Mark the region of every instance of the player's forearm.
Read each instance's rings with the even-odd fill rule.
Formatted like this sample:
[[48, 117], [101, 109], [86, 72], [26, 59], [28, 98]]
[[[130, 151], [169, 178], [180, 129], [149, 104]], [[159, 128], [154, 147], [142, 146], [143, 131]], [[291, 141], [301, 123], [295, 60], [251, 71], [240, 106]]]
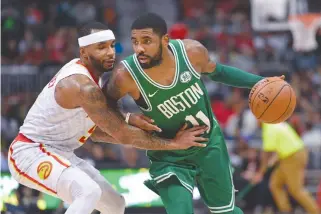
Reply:
[[121, 136], [121, 141], [117, 140], [113, 137], [105, 132], [104, 132], [99, 128], [97, 128], [91, 136], [91, 139], [95, 142], [100, 142], [116, 144], [122, 144], [124, 145], [129, 144], [135, 147], [140, 149], [151, 150], [170, 150], [169, 144], [171, 143], [170, 140], [163, 139], [158, 137], [154, 137], [140, 129], [130, 126], [128, 126], [130, 130], [128, 132], [128, 129], [125, 131], [123, 136]]
[[234, 67], [228, 66], [222, 64], [216, 63], [216, 67], [214, 72], [208, 74], [207, 76], [214, 81], [222, 83], [227, 85], [236, 87], [241, 88], [247, 88], [251, 89], [256, 83], [264, 78], [265, 77], [258, 76]]
[[114, 138], [118, 142], [121, 144], [130, 144], [138, 148], [150, 150], [169, 150], [175, 148], [175, 144], [172, 144], [173, 141], [151, 136], [151, 135], [139, 129], [127, 125], [123, 117], [120, 112], [116, 110], [112, 105], [108, 104], [106, 98], [100, 89], [95, 85], [90, 85], [88, 83], [80, 88], [79, 97], [80, 106], [84, 109], [92, 120], [101, 130]]
[[260, 163], [261, 161], [260, 165], [259, 172], [263, 174], [266, 172], [268, 165], [268, 153], [263, 151], [262, 150], [261, 158]]
[[279, 160], [278, 154], [276, 153], [274, 153], [271, 157], [270, 159], [269, 157], [267, 164], [268, 166], [266, 167], [270, 168], [274, 166]]
[[120, 143], [115, 140], [117, 139], [115, 139], [111, 136], [105, 132], [104, 132], [99, 128], [97, 127], [93, 133], [90, 137], [92, 141], [96, 142], [100, 142], [109, 143], [117, 144]]
[[[96, 128], [94, 132], [91, 136], [91, 139], [95, 142], [100, 142], [116, 144], [122, 144], [124, 145], [129, 144], [135, 147], [140, 149], [153, 150], [166, 150], [171, 149], [167, 146], [170, 142], [171, 141], [167, 140], [161, 138], [150, 136], [148, 136], [150, 134], [146, 133], [140, 133], [147, 136], [147, 139], [142, 139], [134, 141], [123, 139], [123, 143], [119, 141], [118, 141], [110, 135], [104, 132], [99, 128]], [[143, 132], [142, 130], [131, 127], [131, 130], [132, 128], [134, 132]]]
[[137, 148], [149, 150], [171, 150], [171, 140], [167, 139], [160, 138], [152, 135], [138, 128], [129, 125], [125, 122], [121, 113], [115, 105], [116, 104], [111, 104], [113, 105], [109, 105], [108, 111], [110, 116], [109, 115], [110, 122], [104, 124], [106, 125], [100, 128], [104, 131], [108, 133], [115, 139], [117, 144], [129, 144]]
[[166, 139], [155, 136], [140, 129], [129, 125], [126, 125], [126, 129], [125, 127], [123, 132], [122, 130], [123, 135], [120, 137], [124, 140], [121, 141], [126, 143], [124, 144], [129, 144], [135, 147], [140, 149], [151, 150], [172, 150], [171, 146], [172, 140], [168, 139]]

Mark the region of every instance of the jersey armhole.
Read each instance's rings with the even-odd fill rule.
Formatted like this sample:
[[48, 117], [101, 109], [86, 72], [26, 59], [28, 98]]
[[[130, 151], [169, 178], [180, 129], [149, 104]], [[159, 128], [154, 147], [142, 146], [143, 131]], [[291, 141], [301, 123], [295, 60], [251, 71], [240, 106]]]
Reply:
[[90, 76], [89, 76], [85, 73], [70, 73], [68, 74], [63, 76], [58, 79], [53, 87], [53, 98], [58, 106], [63, 109], [66, 110], [72, 110], [77, 109], [82, 107], [78, 106], [74, 108], [66, 108], [60, 105], [57, 101], [55, 96], [56, 88], [57, 84], [62, 80], [64, 80], [64, 79], [72, 76], [73, 75], [83, 75], [87, 77], [94, 82], [94, 80], [92, 80]]
[[201, 78], [200, 72], [199, 74], [194, 68], [189, 60], [185, 47], [182, 41], [183, 40], [177, 40], [179, 45], [181, 49], [183, 54], [182, 54], [186, 64], [191, 71], [194, 76], [199, 79]]
[[131, 68], [129, 64], [128, 64], [126, 60], [124, 60], [120, 62], [125, 66], [127, 70], [130, 74], [133, 79], [138, 87], [140, 92], [148, 107], [147, 109], [143, 108], [144, 107], [139, 106], [142, 110], [147, 111], [152, 111], [152, 106], [147, 96], [146, 95], [144, 90], [136, 76], [134, 72]]

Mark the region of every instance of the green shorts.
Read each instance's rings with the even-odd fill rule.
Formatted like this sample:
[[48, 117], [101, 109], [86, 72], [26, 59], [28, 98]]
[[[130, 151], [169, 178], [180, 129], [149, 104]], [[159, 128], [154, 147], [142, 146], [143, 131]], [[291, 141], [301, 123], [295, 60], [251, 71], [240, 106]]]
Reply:
[[[197, 185], [202, 198], [212, 213], [233, 213], [235, 198], [235, 194], [229, 157], [224, 138], [219, 128], [212, 131], [214, 132], [207, 147], [203, 148], [195, 154], [190, 155], [183, 159], [179, 157], [177, 162], [173, 161], [173, 157], [167, 158], [163, 158], [169, 156], [162, 156], [161, 160], [154, 155], [149, 157], [151, 161], [150, 174], [152, 179], [145, 182], [146, 186], [162, 197], [159, 193], [160, 188], [166, 186], [171, 187], [174, 182], [182, 186], [187, 190], [186, 193], [192, 195], [194, 186]], [[170, 193], [172, 194], [171, 198], [174, 199], [181, 196]]]

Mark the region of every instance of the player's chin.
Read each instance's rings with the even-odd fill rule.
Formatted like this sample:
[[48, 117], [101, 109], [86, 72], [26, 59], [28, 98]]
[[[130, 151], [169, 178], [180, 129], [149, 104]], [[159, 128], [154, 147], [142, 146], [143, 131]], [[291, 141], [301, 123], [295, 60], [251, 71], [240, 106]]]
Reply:
[[144, 69], [146, 69], [151, 68], [151, 67], [150, 63], [142, 63], [140, 62], [141, 67]]
[[149, 57], [138, 57], [138, 60], [141, 65], [146, 65], [150, 64], [151, 60]]
[[114, 64], [110, 65], [108, 65], [104, 63], [103, 67], [105, 70], [105, 72], [108, 72], [113, 70], [114, 66]]

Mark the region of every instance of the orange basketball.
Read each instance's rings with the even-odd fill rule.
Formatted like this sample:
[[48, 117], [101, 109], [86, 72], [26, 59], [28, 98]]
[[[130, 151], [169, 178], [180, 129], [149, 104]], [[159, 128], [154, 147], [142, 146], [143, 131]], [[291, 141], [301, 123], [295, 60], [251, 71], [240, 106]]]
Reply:
[[292, 114], [295, 108], [296, 104], [296, 96], [294, 91], [290, 85], [285, 81], [277, 77], [273, 77], [269, 78], [266, 78], [258, 82], [252, 89], [249, 95], [249, 106], [251, 110], [257, 119], [263, 122], [273, 124], [282, 122], [288, 119]]

